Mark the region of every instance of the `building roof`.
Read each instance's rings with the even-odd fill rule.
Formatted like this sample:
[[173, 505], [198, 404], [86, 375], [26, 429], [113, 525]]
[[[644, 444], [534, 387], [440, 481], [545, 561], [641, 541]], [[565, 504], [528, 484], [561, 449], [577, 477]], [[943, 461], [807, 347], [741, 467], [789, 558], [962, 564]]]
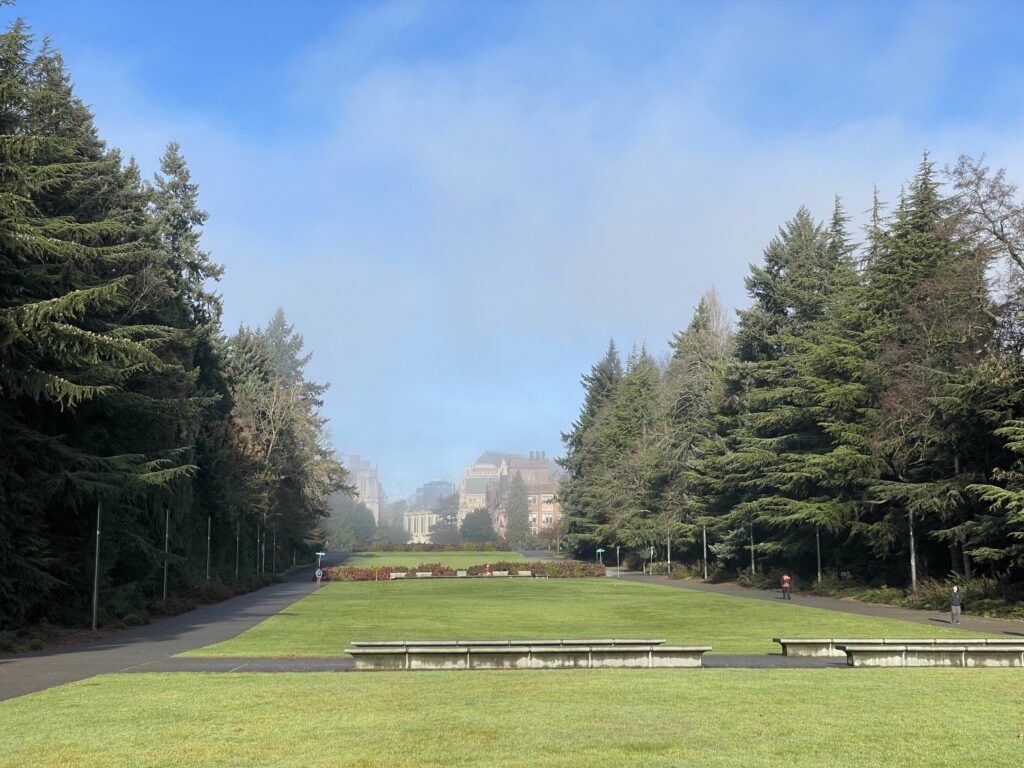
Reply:
[[512, 458], [518, 458], [518, 454], [489, 450], [485, 450], [477, 460], [475, 464], [487, 464], [497, 467], [501, 465], [502, 461]]

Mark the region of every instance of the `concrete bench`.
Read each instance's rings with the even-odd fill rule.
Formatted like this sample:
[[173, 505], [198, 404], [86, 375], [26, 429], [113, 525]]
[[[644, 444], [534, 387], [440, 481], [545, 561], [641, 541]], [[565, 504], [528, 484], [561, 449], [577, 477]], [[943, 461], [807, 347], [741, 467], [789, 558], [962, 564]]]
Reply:
[[1024, 667], [1024, 643], [975, 644], [969, 640], [960, 644], [942, 643], [926, 643], [846, 644], [842, 649], [846, 656], [848, 665], [854, 667]]
[[532, 577], [533, 575], [532, 571], [528, 570], [520, 570], [516, 572], [518, 577]]
[[350, 641], [351, 647], [356, 648], [433, 647], [479, 647], [488, 648], [514, 645], [521, 646], [610, 646], [663, 645], [666, 641], [662, 639], [638, 638], [611, 638], [607, 639], [533, 639], [433, 640]]
[[711, 646], [668, 646], [663, 640], [649, 641], [515, 640], [492, 641], [367, 641], [353, 642], [346, 652], [353, 655], [356, 670], [461, 670], [484, 669], [648, 668], [681, 668], [702, 666], [702, 656], [711, 650]]
[[393, 572], [389, 574], [389, 580], [392, 580], [406, 578], [407, 574], [404, 572]]
[[1005, 638], [855, 638], [773, 638], [773, 642], [780, 644], [783, 656], [804, 657], [843, 657], [847, 654], [841, 649], [844, 645], [906, 645], [959, 646], [967, 644], [974, 646], [985, 646], [1016, 645], [1021, 644], [1022, 640]]
[[425, 578], [432, 577], [433, 573], [429, 571], [425, 571], [427, 572], [416, 572], [416, 574], [415, 574], [417, 578]]
[[505, 577], [509, 576], [509, 571], [492, 571], [490, 576], [499, 577]]

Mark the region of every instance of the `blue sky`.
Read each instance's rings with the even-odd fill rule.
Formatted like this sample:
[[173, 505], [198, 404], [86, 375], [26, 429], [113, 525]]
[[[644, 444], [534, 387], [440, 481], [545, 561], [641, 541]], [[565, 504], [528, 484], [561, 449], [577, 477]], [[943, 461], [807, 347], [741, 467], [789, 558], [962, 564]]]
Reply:
[[742, 278], [778, 228], [801, 204], [827, 218], [836, 192], [858, 219], [870, 203], [873, 185], [891, 202], [927, 147], [940, 167], [961, 153], [982, 154], [1024, 182], [1024, 3], [676, 2], [302, 2], [62, 2], [23, 0], [3, 17], [19, 15], [62, 50], [80, 96], [93, 108], [101, 135], [153, 172], [167, 139], [179, 140], [210, 215], [203, 243], [224, 266], [225, 328], [263, 324], [280, 305], [314, 352], [310, 376], [332, 384], [325, 408], [337, 449], [375, 460], [391, 494], [454, 475], [485, 449], [561, 452], [560, 438], [581, 405], [579, 378], [601, 356], [611, 336], [625, 350], [642, 342], [660, 356], [673, 332], [685, 326], [701, 293], [713, 285], [731, 308], [746, 305]]

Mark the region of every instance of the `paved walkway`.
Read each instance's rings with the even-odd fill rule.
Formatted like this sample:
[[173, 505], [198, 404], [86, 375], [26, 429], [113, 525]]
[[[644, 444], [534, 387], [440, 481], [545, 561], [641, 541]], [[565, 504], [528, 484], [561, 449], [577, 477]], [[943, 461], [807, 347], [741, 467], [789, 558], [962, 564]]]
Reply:
[[[293, 604], [316, 588], [309, 568], [295, 572], [288, 581], [175, 617], [159, 620], [150, 625], [122, 632], [86, 645], [0, 657], [0, 701], [101, 674], [121, 672], [328, 672], [351, 671], [354, 663], [350, 658], [173, 658], [176, 654], [228, 640]], [[831, 610], [905, 620], [934, 626], [949, 624], [948, 614], [796, 594], [792, 603]], [[751, 655], [707, 654], [702, 662], [706, 668], [846, 668], [845, 659], [790, 658], [779, 654]], [[722, 584], [707, 584], [696, 581], [675, 581], [623, 571], [620, 578], [678, 588], [763, 600], [781, 600], [777, 593]], [[960, 628], [985, 633], [1024, 636], [1024, 621], [980, 618], [965, 614]], [[325, 565], [341, 557], [332, 553]]]
[[[900, 620], [933, 626], [950, 626], [950, 613], [914, 609], [804, 594], [794, 592], [792, 603], [834, 611]], [[662, 576], [650, 576], [635, 572], [624, 572], [620, 575], [622, 579], [696, 591], [708, 592], [736, 597], [783, 602], [780, 592], [746, 588], [733, 584], [716, 584], [693, 580], [670, 580]], [[977, 617], [964, 612], [958, 629], [988, 634], [999, 634], [1024, 637], [1024, 620]], [[609, 577], [615, 578], [614, 569], [608, 569]]]
[[293, 572], [287, 581], [183, 614], [158, 620], [149, 625], [113, 634], [101, 640], [82, 645], [0, 657], [0, 701], [101, 674], [116, 672], [136, 672], [168, 665], [170, 656], [232, 638], [269, 617], [280, 612], [315, 589], [311, 567]]

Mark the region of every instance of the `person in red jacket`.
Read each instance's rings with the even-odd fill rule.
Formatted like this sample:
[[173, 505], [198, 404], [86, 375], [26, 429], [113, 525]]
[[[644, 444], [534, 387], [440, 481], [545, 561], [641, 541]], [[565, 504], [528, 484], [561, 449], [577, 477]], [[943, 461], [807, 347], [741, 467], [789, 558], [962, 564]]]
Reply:
[[791, 600], [791, 578], [786, 572], [781, 579], [781, 584], [783, 599], [787, 600]]

